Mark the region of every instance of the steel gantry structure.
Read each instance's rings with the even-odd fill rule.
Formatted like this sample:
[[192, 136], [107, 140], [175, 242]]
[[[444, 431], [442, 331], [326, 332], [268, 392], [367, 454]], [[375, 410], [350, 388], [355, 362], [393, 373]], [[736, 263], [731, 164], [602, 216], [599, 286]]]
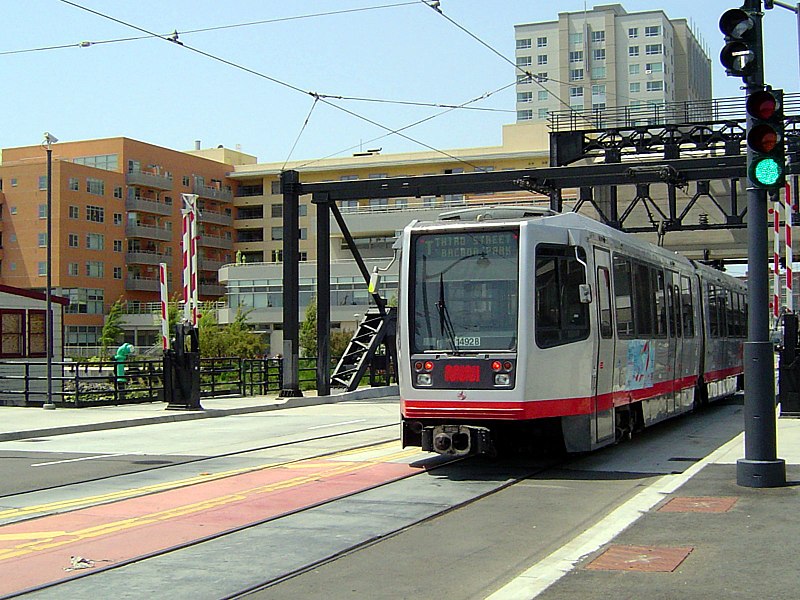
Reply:
[[[370, 276], [339, 209], [338, 202], [366, 199], [500, 193], [526, 190], [548, 196], [550, 209], [561, 213], [565, 207], [562, 191], [568, 188], [580, 191], [570, 210], [577, 212], [592, 207], [600, 221], [627, 232], [699, 231], [713, 229], [745, 229], [747, 207], [739, 202], [738, 181], [746, 179], [746, 157], [741, 150], [745, 135], [745, 119], [741, 98], [738, 103], [684, 103], [653, 108], [651, 113], [623, 109], [619, 111], [590, 111], [581, 116], [572, 111], [552, 115], [550, 140], [551, 166], [541, 168], [314, 183], [301, 182], [299, 172], [293, 170], [281, 172], [284, 224], [284, 396], [300, 395], [298, 384], [299, 327], [298, 232], [299, 196], [310, 195], [317, 208], [317, 273], [318, 393], [327, 394], [330, 390], [328, 341], [330, 329], [330, 283], [330, 218], [333, 214], [368, 286]], [[685, 218], [691, 208], [703, 198], [709, 199], [722, 215], [722, 220], [690, 223]], [[710, 181], [730, 181], [729, 198], [716, 198], [711, 192]], [[626, 222], [636, 206], [642, 206], [648, 214], [647, 223], [629, 226]], [[660, 205], [651, 195], [651, 185], [667, 185], [667, 206]], [[624, 186], [635, 186], [636, 194], [625, 206], [620, 205], [617, 189]], [[685, 190], [694, 183], [695, 191], [679, 211], [677, 189]], [[388, 314], [384, 300], [376, 293], [371, 294], [379, 312]], [[800, 108], [800, 94], [786, 95], [789, 108]], [[800, 173], [800, 165], [795, 160], [788, 172]], [[787, 118], [796, 134], [795, 117]], [[604, 199], [598, 200], [599, 190], [605, 190]]]

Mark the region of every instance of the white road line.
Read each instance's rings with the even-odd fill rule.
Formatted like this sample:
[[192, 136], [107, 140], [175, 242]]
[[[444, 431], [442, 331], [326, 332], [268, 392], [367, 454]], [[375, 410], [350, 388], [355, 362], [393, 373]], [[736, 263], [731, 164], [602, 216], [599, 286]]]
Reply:
[[91, 460], [124, 456], [138, 456], [141, 454], [119, 453], [114, 454], [99, 455], [63, 460], [32, 464], [31, 467], [47, 466], [68, 463]]
[[358, 419], [360, 420], [355, 420], [324, 425], [309, 427], [308, 430], [313, 430], [332, 427], [357, 423], [364, 422], [367, 420], [365, 419]]
[[703, 468], [719, 459], [734, 446], [742, 443], [742, 433], [681, 473], [663, 476], [594, 525], [548, 556], [528, 569], [506, 585], [489, 596], [485, 600], [532, 600], [572, 570], [580, 560], [611, 541], [667, 496], [675, 491]]

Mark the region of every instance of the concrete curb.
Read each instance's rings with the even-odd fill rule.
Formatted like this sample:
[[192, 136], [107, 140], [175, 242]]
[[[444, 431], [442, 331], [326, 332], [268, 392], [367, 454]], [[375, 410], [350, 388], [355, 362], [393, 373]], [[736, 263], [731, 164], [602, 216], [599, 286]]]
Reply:
[[318, 405], [358, 400], [381, 398], [398, 394], [398, 385], [369, 388], [364, 388], [327, 396], [313, 396], [282, 399], [278, 398], [270, 399], [269, 403], [239, 407], [180, 412], [170, 411], [154, 416], [52, 427], [13, 432], [0, 433], [0, 441], [10, 441], [42, 437], [48, 437], [76, 433], [134, 427], [154, 424], [212, 418]]

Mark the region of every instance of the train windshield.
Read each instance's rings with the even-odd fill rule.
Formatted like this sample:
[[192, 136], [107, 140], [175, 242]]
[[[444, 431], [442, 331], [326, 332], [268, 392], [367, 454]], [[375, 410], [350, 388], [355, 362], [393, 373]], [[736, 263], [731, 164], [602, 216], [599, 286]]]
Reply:
[[465, 353], [490, 350], [516, 350], [517, 341], [518, 278], [519, 266], [519, 230], [490, 230], [492, 231], [426, 233], [415, 236], [412, 242], [410, 281], [411, 339], [412, 352], [444, 352]]

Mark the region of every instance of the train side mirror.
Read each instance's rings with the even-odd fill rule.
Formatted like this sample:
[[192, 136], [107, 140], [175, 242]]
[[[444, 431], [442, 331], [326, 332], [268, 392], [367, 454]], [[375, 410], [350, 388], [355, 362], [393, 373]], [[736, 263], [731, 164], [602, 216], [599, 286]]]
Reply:
[[592, 301], [592, 295], [591, 286], [588, 284], [580, 284], [578, 289], [580, 302], [584, 304], [590, 304]]

